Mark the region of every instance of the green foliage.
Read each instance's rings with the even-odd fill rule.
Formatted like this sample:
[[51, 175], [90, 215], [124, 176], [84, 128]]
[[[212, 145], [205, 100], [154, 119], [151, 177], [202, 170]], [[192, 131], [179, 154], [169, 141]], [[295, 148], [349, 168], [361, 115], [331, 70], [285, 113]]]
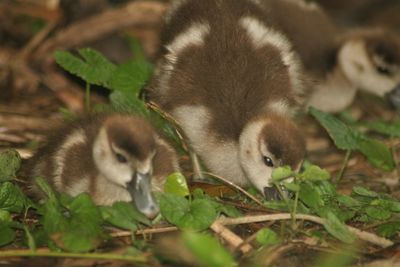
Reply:
[[14, 241], [15, 237], [15, 232], [10, 226], [8, 223], [2, 222], [0, 220], [0, 247], [8, 244]]
[[278, 244], [281, 242], [279, 237], [277, 233], [269, 228], [263, 228], [257, 232], [256, 237], [257, 242], [262, 245], [273, 245]]
[[208, 235], [199, 233], [189, 232], [184, 232], [182, 238], [184, 243], [189, 250], [194, 254], [196, 258], [202, 266], [213, 267], [219, 267], [223, 266], [225, 267], [236, 266], [236, 265], [232, 257], [220, 244], [217, 240]]
[[3, 210], [19, 213], [23, 211], [27, 204], [27, 199], [19, 187], [10, 182], [2, 182], [4, 183], [0, 183], [0, 209]]
[[164, 192], [166, 193], [170, 193], [184, 197], [189, 195], [189, 190], [188, 186], [186, 182], [186, 178], [181, 174], [183, 173], [175, 172], [168, 176], [165, 183], [164, 188]]
[[8, 150], [6, 151], [1, 153], [0, 156], [0, 182], [3, 181], [7, 181], [11, 180], [16, 177], [16, 173], [20, 168], [21, 162], [21, 158], [17, 151], [13, 150]]
[[320, 111], [311, 107], [310, 112], [326, 130], [338, 148], [344, 150], [355, 150], [359, 151], [366, 156], [369, 161], [372, 165], [385, 171], [392, 171], [395, 167], [394, 159], [389, 148], [381, 142], [367, 137], [361, 133], [347, 125], [338, 119], [331, 115]]

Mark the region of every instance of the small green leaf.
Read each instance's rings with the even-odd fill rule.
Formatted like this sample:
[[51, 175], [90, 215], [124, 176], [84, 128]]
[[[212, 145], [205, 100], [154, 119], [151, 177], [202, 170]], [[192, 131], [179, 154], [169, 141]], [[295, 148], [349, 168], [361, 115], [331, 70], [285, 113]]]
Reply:
[[337, 198], [338, 202], [346, 207], [350, 208], [359, 207], [361, 206], [361, 203], [357, 200], [349, 196], [345, 195], [338, 195]]
[[332, 235], [338, 239], [345, 243], [353, 243], [355, 239], [355, 237], [346, 227], [332, 212], [328, 212], [326, 218], [326, 222], [324, 225], [325, 229]]
[[38, 186], [46, 195], [52, 202], [58, 202], [56, 194], [54, 191], [45, 179], [41, 177], [36, 177], [35, 180], [35, 182]]
[[318, 190], [312, 185], [308, 183], [301, 183], [300, 188], [299, 195], [299, 199], [303, 202], [309, 207], [315, 209], [317, 209], [325, 204]]
[[313, 165], [305, 169], [305, 171], [301, 173], [300, 177], [304, 180], [313, 182], [318, 181], [330, 180], [330, 174], [329, 172], [325, 170], [320, 168], [319, 166]]
[[227, 267], [231, 267], [236, 266], [232, 256], [219, 244], [217, 240], [210, 236], [205, 234], [190, 232], [184, 232], [182, 238], [184, 243], [189, 250], [194, 254], [196, 258], [202, 266], [213, 267], [220, 267], [222, 266]]
[[16, 174], [20, 168], [21, 164], [21, 158], [18, 152], [14, 150], [8, 150], [6, 151], [1, 153], [0, 156], [0, 181], [7, 181], [11, 180], [16, 177]]
[[294, 192], [298, 192], [300, 190], [300, 186], [298, 184], [292, 183], [284, 182], [282, 183], [284, 187], [285, 187], [290, 191]]
[[371, 139], [367, 138], [363, 138], [359, 140], [359, 149], [361, 153], [365, 155], [370, 163], [375, 167], [385, 171], [392, 171], [395, 167], [395, 163], [391, 152], [389, 148], [383, 143], [376, 140]]
[[315, 117], [321, 125], [325, 128], [337, 147], [343, 150], [356, 150], [358, 147], [358, 133], [348, 126], [333, 116], [327, 113], [323, 112], [311, 107], [309, 111], [311, 115]]
[[28, 242], [28, 246], [30, 250], [35, 251], [36, 249], [36, 243], [34, 238], [26, 225], [23, 226], [25, 232], [26, 238]]
[[366, 214], [372, 218], [376, 220], [386, 220], [390, 218], [391, 216], [391, 212], [387, 210], [380, 208], [381, 207], [370, 206], [365, 209]]
[[12, 220], [11, 217], [11, 215], [9, 211], [4, 210], [0, 209], [0, 223], [9, 222]]
[[377, 227], [377, 231], [379, 235], [388, 238], [393, 237], [394, 235], [400, 231], [400, 221], [395, 221], [397, 222], [391, 222], [384, 224], [380, 225]]
[[122, 112], [134, 113], [143, 117], [147, 117], [149, 113], [148, 109], [146, 107], [145, 103], [141, 100], [137, 98], [134, 94], [130, 93], [125, 93], [121, 91], [113, 91], [110, 95], [109, 97], [112, 105], [117, 111]]
[[199, 230], [203, 230], [209, 227], [214, 221], [217, 215], [217, 213], [214, 207], [210, 201], [203, 199], [194, 199], [191, 203], [185, 198], [177, 195], [171, 194], [163, 194], [160, 198], [160, 210], [162, 215], [171, 223], [178, 226], [179, 228], [188, 229]]
[[109, 89], [109, 81], [112, 75], [116, 68], [114, 64], [112, 63], [100, 53], [92, 49], [87, 48], [78, 50], [79, 55], [83, 58], [75, 56], [69, 52], [65, 51], [56, 51], [54, 55], [56, 61], [62, 68], [71, 73], [79, 77], [88, 83], [103, 86]]
[[0, 184], [0, 209], [18, 213], [22, 212], [27, 202], [27, 199], [19, 187], [10, 182], [5, 182]]
[[15, 238], [15, 231], [7, 224], [9, 223], [4, 223], [0, 222], [0, 246], [3, 246], [8, 244], [12, 242]]
[[363, 187], [359, 186], [354, 186], [353, 189], [353, 193], [354, 193], [361, 196], [369, 197], [373, 198], [378, 197], [378, 195], [377, 193]]
[[377, 122], [372, 122], [360, 123], [360, 125], [361, 125], [368, 128], [369, 129], [382, 134], [392, 137], [400, 137], [400, 121], [391, 122], [379, 121], [375, 121]]
[[165, 183], [164, 188], [164, 192], [167, 193], [175, 194], [184, 197], [189, 195], [189, 191], [188, 186], [186, 182], [186, 179], [181, 172], [175, 172], [168, 176]]
[[279, 182], [283, 180], [292, 176], [293, 174], [293, 172], [290, 166], [282, 166], [284, 167], [279, 167], [274, 169], [272, 173], [272, 181], [275, 182]]
[[108, 206], [100, 207], [100, 209], [103, 219], [110, 224], [120, 228], [129, 230], [134, 231], [137, 229], [137, 223], [140, 222], [147, 225], [151, 225], [150, 221], [134, 207], [132, 203], [124, 202], [116, 202], [110, 207]]
[[280, 242], [280, 240], [276, 232], [272, 230], [269, 228], [264, 228], [260, 230], [259, 230], [256, 235], [256, 240], [262, 245], [272, 245], [279, 244]]

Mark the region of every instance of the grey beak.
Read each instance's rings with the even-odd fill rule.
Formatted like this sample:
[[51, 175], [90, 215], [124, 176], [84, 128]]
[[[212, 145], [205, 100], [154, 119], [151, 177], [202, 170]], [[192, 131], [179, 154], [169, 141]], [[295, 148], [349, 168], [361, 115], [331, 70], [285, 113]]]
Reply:
[[393, 107], [398, 111], [400, 111], [400, 84], [398, 85], [385, 95], [386, 98]]
[[136, 173], [132, 178], [132, 180], [127, 184], [127, 188], [138, 210], [149, 218], [153, 218], [157, 214], [159, 210], [157, 205], [153, 197], [151, 189], [151, 175], [148, 173], [144, 174], [140, 173]]
[[283, 200], [283, 197], [288, 198], [289, 196], [288, 192], [285, 188], [281, 187], [282, 191], [284, 195], [285, 196], [281, 196], [281, 195], [278, 190], [275, 186], [271, 186], [269, 187], [264, 187], [263, 191], [264, 195], [264, 196], [268, 201], [272, 200]]

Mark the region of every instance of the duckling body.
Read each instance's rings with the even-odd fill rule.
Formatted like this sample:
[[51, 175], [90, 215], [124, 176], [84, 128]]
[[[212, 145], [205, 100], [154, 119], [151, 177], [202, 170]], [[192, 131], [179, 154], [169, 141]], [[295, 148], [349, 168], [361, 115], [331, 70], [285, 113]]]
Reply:
[[291, 165], [294, 169], [298, 167], [304, 155], [304, 141], [300, 132], [291, 119], [299, 105], [303, 88], [302, 67], [300, 61], [291, 44], [283, 34], [268, 23], [260, 7], [252, 1], [217, 0], [188, 1], [174, 1], [167, 17], [163, 37], [163, 49], [153, 78], [148, 87], [150, 98], [173, 116], [181, 126], [192, 148], [210, 171], [240, 185], [252, 184], [262, 192], [270, 185], [272, 168], [282, 165]]
[[[129, 201], [133, 200], [140, 211], [147, 215], [152, 215], [158, 210], [150, 191], [162, 191], [163, 186], [166, 176], [179, 169], [174, 151], [165, 141], [161, 139], [149, 124], [145, 121], [132, 115], [114, 114], [107, 115], [99, 115], [69, 124], [50, 138], [45, 146], [38, 151], [35, 156], [28, 161], [25, 168], [30, 177], [42, 176], [58, 191], [74, 196], [83, 192], [88, 192], [96, 204], [103, 205], [110, 205], [117, 201]], [[32, 186], [33, 193], [39, 194], [38, 188]]]
[[305, 72], [312, 82], [309, 86], [307, 105], [329, 112], [338, 112], [348, 107], [355, 99], [357, 91], [361, 90], [382, 97], [394, 90], [399, 90], [400, 78], [400, 38], [394, 33], [387, 30], [373, 28], [357, 30], [350, 30], [338, 28], [327, 14], [317, 4], [306, 2], [302, 0], [253, 0], [264, 10], [265, 16], [276, 22], [276, 27], [280, 29], [292, 43], [295, 50], [298, 54], [304, 67]]

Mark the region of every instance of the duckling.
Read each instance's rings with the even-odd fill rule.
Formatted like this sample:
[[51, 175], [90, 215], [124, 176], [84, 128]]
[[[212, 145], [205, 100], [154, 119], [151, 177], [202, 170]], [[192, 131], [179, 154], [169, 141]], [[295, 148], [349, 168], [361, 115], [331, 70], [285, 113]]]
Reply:
[[400, 38], [394, 33], [388, 30], [373, 28], [366, 29], [350, 30], [338, 28], [330, 17], [317, 4], [298, 0], [254, 0], [263, 10], [264, 16], [275, 22], [277, 26], [293, 44], [294, 50], [298, 53], [307, 75], [310, 79], [307, 102], [307, 106], [312, 106], [327, 112], [338, 112], [348, 107], [355, 99], [358, 89], [378, 96], [383, 97], [389, 94], [390, 98], [396, 98], [400, 82]]
[[[152, 191], [162, 191], [166, 176], [175, 171], [179, 170], [177, 159], [173, 150], [167, 142], [160, 138], [152, 127], [144, 120], [132, 115], [113, 113], [95, 116], [71, 123], [48, 140], [47, 144], [38, 151], [34, 157], [28, 160], [25, 169], [30, 177], [43, 176], [55, 190], [74, 196], [87, 191], [97, 205], [110, 205], [117, 201], [129, 201], [133, 200], [138, 210], [149, 217], [154, 216], [158, 211], [158, 207], [152, 195]], [[31, 189], [34, 194], [39, 195], [41, 191], [33, 184]]]
[[149, 98], [174, 117], [180, 125], [193, 151], [211, 172], [242, 186], [253, 185], [268, 198], [276, 198], [277, 194], [271, 184], [271, 175], [274, 168], [284, 165], [290, 165], [295, 169], [299, 167], [305, 154], [305, 146], [301, 131], [295, 124], [292, 119], [302, 101], [303, 77], [301, 62], [286, 36], [266, 20], [260, 7], [253, 1], [223, 0], [173, 1], [171, 9], [167, 12], [165, 28], [162, 37], [163, 48], [153, 77], [147, 88]]

